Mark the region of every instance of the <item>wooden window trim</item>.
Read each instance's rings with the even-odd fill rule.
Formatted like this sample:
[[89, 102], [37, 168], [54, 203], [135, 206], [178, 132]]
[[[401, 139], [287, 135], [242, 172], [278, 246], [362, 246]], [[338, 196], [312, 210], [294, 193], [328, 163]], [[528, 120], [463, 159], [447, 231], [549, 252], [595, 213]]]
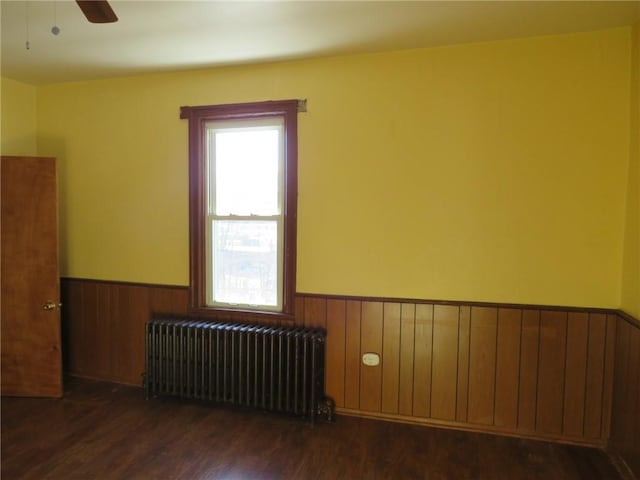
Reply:
[[[189, 138], [189, 200], [190, 262], [190, 301], [189, 312], [198, 315], [236, 319], [275, 319], [294, 320], [295, 309], [297, 218], [297, 122], [298, 100], [273, 101], [191, 107], [185, 106], [181, 107], [180, 118], [189, 120], [188, 132]], [[213, 307], [206, 305], [205, 231], [206, 191], [205, 167], [206, 137], [205, 133], [207, 122], [223, 120], [237, 120], [270, 117], [280, 117], [284, 118], [285, 144], [284, 178], [285, 184], [284, 211], [285, 215], [283, 239], [283, 303], [281, 312]]]

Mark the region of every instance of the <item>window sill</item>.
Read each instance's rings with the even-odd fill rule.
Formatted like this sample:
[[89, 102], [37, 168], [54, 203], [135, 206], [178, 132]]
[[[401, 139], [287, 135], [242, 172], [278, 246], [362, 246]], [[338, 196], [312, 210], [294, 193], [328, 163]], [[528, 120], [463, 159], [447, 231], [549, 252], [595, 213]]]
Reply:
[[218, 307], [194, 306], [190, 306], [188, 310], [189, 315], [197, 316], [197, 317], [209, 320], [239, 322], [251, 322], [268, 324], [272, 325], [282, 323], [290, 324], [295, 322], [295, 314], [280, 312], [276, 312], [245, 309], [237, 309]]

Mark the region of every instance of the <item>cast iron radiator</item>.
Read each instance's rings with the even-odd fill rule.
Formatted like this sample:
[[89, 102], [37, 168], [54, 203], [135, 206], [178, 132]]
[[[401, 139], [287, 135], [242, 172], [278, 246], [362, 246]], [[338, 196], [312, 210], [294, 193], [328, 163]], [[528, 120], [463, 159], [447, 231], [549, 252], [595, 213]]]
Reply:
[[294, 327], [278, 327], [229, 323], [215, 323], [194, 319], [154, 318], [146, 323], [146, 366], [145, 379], [146, 399], [155, 396], [172, 396], [286, 413], [303, 417], [313, 423], [319, 415], [331, 421], [334, 413], [334, 402], [324, 394], [324, 364], [326, 334], [324, 330]]

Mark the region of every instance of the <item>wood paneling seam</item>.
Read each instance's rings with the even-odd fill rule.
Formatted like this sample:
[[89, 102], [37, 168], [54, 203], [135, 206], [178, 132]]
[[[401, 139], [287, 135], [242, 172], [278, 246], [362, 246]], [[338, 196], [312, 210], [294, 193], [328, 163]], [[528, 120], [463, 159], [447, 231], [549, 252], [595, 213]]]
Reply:
[[[457, 331], [456, 354], [456, 375], [455, 380], [456, 389], [455, 398], [454, 419], [457, 419], [458, 403], [459, 386], [460, 364], [459, 366], [460, 360], [460, 317], [461, 315], [460, 308], [458, 305], [457, 314]], [[468, 395], [468, 389], [467, 392]]]
[[358, 369], [358, 409], [361, 410], [362, 397], [361, 393], [362, 389], [362, 357], [363, 353], [362, 348], [362, 322], [363, 302], [358, 302], [359, 308], [359, 346]]
[[604, 403], [605, 387], [606, 364], [607, 352], [607, 342], [609, 317], [605, 315], [605, 331], [604, 350], [602, 358], [602, 362], [601, 393], [600, 406], [601, 414], [599, 417], [599, 428], [598, 437], [602, 437], [603, 429], [603, 422], [602, 418], [605, 405]]
[[493, 386], [493, 399], [492, 416], [492, 420], [491, 424], [495, 426], [496, 407], [497, 385], [497, 369], [499, 352], [498, 347], [498, 342], [500, 331], [500, 322], [499, 315], [500, 309], [496, 307], [495, 312], [496, 331], [494, 349], [495, 349], [494, 364], [494, 370], [493, 375], [494, 379]]
[[516, 422], [515, 426], [517, 430], [520, 425], [520, 391], [521, 379], [522, 371], [521, 373], [522, 357], [522, 339], [524, 327], [524, 311], [522, 308], [520, 311], [520, 321], [519, 342], [517, 378], [516, 399]]
[[534, 431], [537, 431], [538, 423], [538, 395], [539, 391], [540, 369], [540, 343], [542, 335], [541, 332], [541, 315], [539, 310], [537, 311], [538, 323], [537, 350], [536, 380], [534, 416]]
[[564, 421], [565, 423], [566, 403], [565, 401], [566, 397], [567, 364], [568, 348], [568, 318], [569, 316], [567, 311], [564, 319], [565, 325], [565, 329], [564, 362], [563, 371], [562, 394], [562, 404], [561, 413], [560, 431], [562, 434], [565, 430], [565, 428]]
[[467, 353], [467, 372], [466, 381], [467, 385], [466, 392], [467, 397], [466, 406], [466, 416], [465, 421], [469, 421], [469, 401], [470, 381], [471, 359], [471, 339], [472, 325], [471, 321], [473, 308], [469, 306], [469, 326], [468, 330]]
[[431, 305], [432, 314], [431, 315], [431, 335], [430, 342], [431, 340], [430, 357], [430, 377], [429, 400], [429, 406], [428, 417], [431, 418], [432, 414], [433, 394], [432, 396], [433, 388], [433, 365], [434, 339], [435, 317], [435, 305]]
[[379, 367], [381, 372], [381, 379], [380, 383], [381, 387], [379, 397], [380, 395], [380, 410], [382, 413], [384, 406], [384, 400], [385, 378], [384, 372], [385, 372], [384, 366], [386, 354], [385, 351], [385, 344], [384, 340], [385, 336], [384, 334], [385, 330], [385, 314], [386, 310], [385, 308], [386, 302], [382, 302], [381, 311], [382, 309], [381, 328], [381, 359]]
[[417, 314], [417, 310], [414, 306], [413, 323], [413, 346], [412, 377], [412, 383], [411, 406], [411, 412], [415, 417], [415, 375], [416, 353], [416, 334]]
[[585, 358], [584, 377], [583, 412], [582, 429], [581, 433], [583, 436], [585, 432], [586, 418], [586, 403], [587, 393], [588, 371], [589, 362], [588, 362], [591, 340], [591, 314], [588, 314], [587, 321], [587, 346], [585, 350]]
[[[346, 367], [347, 351], [347, 332], [346, 328], [347, 320], [347, 301], [344, 301], [344, 319], [342, 327], [344, 332], [343, 339], [343, 356], [344, 362]], [[346, 406], [347, 377], [346, 372], [346, 368], [343, 376], [343, 405]]]

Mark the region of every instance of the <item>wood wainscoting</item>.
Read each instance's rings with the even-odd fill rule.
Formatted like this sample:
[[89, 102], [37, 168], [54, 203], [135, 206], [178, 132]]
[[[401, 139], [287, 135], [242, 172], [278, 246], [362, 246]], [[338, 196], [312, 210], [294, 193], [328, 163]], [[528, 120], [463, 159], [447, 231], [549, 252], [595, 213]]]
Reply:
[[[327, 326], [327, 393], [335, 399], [338, 412], [410, 422], [600, 446], [604, 445], [608, 437], [611, 406], [616, 315], [599, 311], [590, 312], [567, 309], [528, 308], [398, 301], [377, 301], [298, 295], [304, 299], [304, 324]], [[379, 353], [381, 364], [373, 367], [363, 365], [360, 359], [365, 352]]]
[[[465, 303], [343, 297], [297, 294], [295, 324], [324, 327], [327, 331], [326, 392], [335, 399], [338, 413], [407, 422], [604, 447], [609, 437], [614, 377], [614, 356], [616, 344], [624, 341], [615, 333], [619, 317], [616, 311]], [[141, 386], [144, 367], [144, 323], [154, 313], [187, 314], [189, 288], [62, 278], [63, 306], [63, 333], [66, 370], [73, 375]], [[381, 360], [378, 366], [364, 366], [360, 358], [367, 352], [379, 354]]]
[[611, 426], [611, 432], [609, 444], [609, 452], [618, 463], [622, 460], [630, 474], [628, 478], [640, 478], [640, 322], [624, 314], [620, 314], [618, 322], [616, 336], [614, 371], [615, 369]]
[[163, 313], [186, 314], [188, 306], [188, 288], [87, 280], [70, 279], [62, 278], [61, 284], [63, 357], [65, 371], [77, 376], [138, 386], [142, 386], [145, 363], [145, 323], [153, 313]]

